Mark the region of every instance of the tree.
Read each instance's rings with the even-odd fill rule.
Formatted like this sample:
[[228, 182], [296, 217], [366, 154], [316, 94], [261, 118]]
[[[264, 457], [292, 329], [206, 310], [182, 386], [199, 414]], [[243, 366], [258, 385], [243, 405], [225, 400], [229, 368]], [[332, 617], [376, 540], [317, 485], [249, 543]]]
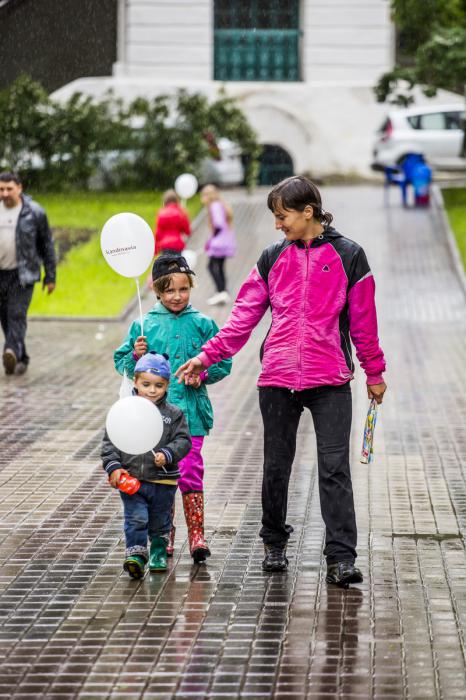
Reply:
[[257, 175], [260, 150], [255, 134], [238, 105], [223, 94], [211, 103], [204, 95], [180, 90], [176, 94], [160, 95], [152, 99], [138, 98], [128, 105], [108, 93], [100, 102], [76, 92], [64, 103], [56, 102], [49, 97], [40, 85], [27, 76], [23, 76], [0, 93], [0, 111], [4, 117], [2, 137], [0, 141], [0, 167], [19, 169], [28, 187], [44, 189], [86, 188], [94, 174], [100, 172], [108, 179], [107, 186], [170, 188], [179, 174], [187, 171], [199, 175], [203, 158], [213, 155], [217, 138], [226, 137], [236, 142], [247, 157], [246, 182], [249, 187], [253, 185]]
[[435, 33], [444, 29], [464, 26], [466, 12], [464, 0], [392, 0], [391, 5], [393, 18], [397, 31], [398, 62], [403, 65], [408, 64], [419, 48], [432, 37]]
[[96, 169], [102, 149], [111, 147], [117, 125], [112, 121], [111, 103], [107, 98], [96, 104], [90, 98], [76, 93], [63, 105], [50, 99], [40, 84], [23, 74], [8, 88], [0, 92], [0, 112], [3, 118], [3, 128], [0, 143], [0, 168], [9, 168], [20, 171], [28, 187], [47, 189], [60, 189], [87, 186], [90, 177]]
[[210, 105], [209, 114], [210, 133], [228, 138], [235, 142], [240, 146], [245, 157], [245, 183], [248, 189], [252, 188], [256, 184], [259, 171], [259, 158], [263, 149], [259, 144], [255, 133], [238, 105], [222, 91], [218, 100], [217, 100]]
[[215, 156], [216, 141], [222, 136], [235, 141], [246, 156], [245, 180], [248, 187], [253, 187], [257, 178], [260, 150], [255, 133], [235, 101], [222, 93], [218, 99], [210, 103], [206, 96], [180, 89], [175, 95], [159, 95], [151, 100], [139, 98], [132, 102], [127, 109], [123, 109], [120, 116], [130, 127], [130, 150], [134, 157], [132, 163], [122, 160], [117, 170], [117, 179], [128, 186], [148, 186], [160, 189], [172, 186], [178, 174], [187, 171], [199, 176], [203, 158]]
[[420, 46], [414, 57], [412, 65], [408, 66], [396, 65], [393, 70], [382, 75], [374, 89], [378, 101], [407, 106], [414, 101], [413, 91], [414, 85], [420, 85], [427, 96], [432, 96], [436, 94], [437, 89], [441, 88], [462, 94], [466, 84], [466, 29], [458, 27], [443, 30], [432, 35], [429, 40]]
[[[406, 106], [414, 102], [413, 88], [419, 85], [426, 96], [433, 97], [440, 88], [466, 95], [466, 0], [392, 0], [393, 17], [400, 34], [400, 42], [403, 52], [393, 70], [382, 75], [374, 89], [378, 101]], [[461, 156], [466, 156], [466, 123]]]
[[2, 116], [2, 135], [0, 141], [0, 166], [16, 169], [30, 169], [39, 154], [51, 145], [50, 116], [51, 104], [47, 94], [41, 86], [26, 75], [22, 75], [6, 90], [0, 91], [0, 112]]

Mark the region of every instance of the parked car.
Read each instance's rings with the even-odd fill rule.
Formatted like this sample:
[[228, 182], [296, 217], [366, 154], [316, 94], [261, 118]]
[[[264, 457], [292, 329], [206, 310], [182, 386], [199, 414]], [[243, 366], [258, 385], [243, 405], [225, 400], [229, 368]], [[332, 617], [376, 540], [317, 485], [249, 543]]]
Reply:
[[373, 151], [373, 169], [378, 170], [386, 166], [400, 164], [408, 153], [422, 154], [429, 163], [435, 167], [442, 168], [457, 168], [466, 166], [466, 160], [460, 156], [463, 142], [465, 111], [464, 106], [458, 103], [454, 104], [422, 106], [394, 110], [387, 115], [377, 133], [376, 140]]
[[226, 138], [219, 138], [217, 142], [220, 159], [208, 158], [204, 159], [201, 165], [201, 171], [199, 180], [201, 185], [208, 184], [212, 184], [222, 186], [230, 186], [243, 184], [244, 178], [244, 169], [241, 158], [241, 149], [236, 143]]

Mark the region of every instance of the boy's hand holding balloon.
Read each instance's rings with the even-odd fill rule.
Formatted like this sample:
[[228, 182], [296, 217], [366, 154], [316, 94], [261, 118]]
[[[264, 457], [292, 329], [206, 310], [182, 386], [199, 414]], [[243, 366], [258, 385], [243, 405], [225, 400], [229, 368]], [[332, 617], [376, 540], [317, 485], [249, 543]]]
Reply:
[[159, 468], [163, 468], [166, 463], [166, 458], [164, 454], [160, 452], [158, 452], [154, 454], [154, 461], [155, 465]]

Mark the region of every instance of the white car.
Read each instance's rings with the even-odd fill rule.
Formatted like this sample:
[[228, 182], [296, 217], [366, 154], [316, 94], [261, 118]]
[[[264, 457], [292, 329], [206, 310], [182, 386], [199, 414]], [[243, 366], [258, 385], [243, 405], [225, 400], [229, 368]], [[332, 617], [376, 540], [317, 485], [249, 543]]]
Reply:
[[244, 178], [244, 169], [241, 158], [241, 149], [236, 143], [226, 138], [219, 138], [217, 143], [221, 159], [205, 158], [201, 165], [201, 171], [199, 180], [201, 185], [212, 184], [222, 186], [231, 186], [243, 184]]
[[373, 169], [380, 169], [385, 166], [399, 164], [408, 153], [415, 153], [422, 154], [428, 163], [437, 168], [466, 168], [466, 159], [460, 156], [462, 147], [464, 134], [463, 130], [465, 115], [465, 107], [459, 103], [454, 104], [422, 106], [394, 110], [387, 115], [378, 131], [373, 151]]

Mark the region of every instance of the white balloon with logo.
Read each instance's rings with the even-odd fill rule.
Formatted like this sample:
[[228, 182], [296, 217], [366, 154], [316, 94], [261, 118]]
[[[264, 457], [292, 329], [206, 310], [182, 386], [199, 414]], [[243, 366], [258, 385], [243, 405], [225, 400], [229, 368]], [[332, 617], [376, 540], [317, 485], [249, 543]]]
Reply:
[[139, 276], [145, 272], [151, 263], [154, 256], [154, 235], [148, 223], [141, 216], [128, 212], [123, 212], [113, 216], [104, 224], [101, 234], [101, 249], [105, 259], [112, 269], [122, 276], [135, 279], [138, 297], [141, 329], [141, 335], [143, 335], [143, 326], [142, 309], [139, 282]]
[[143, 218], [133, 213], [120, 213], [113, 216], [105, 223], [101, 233], [101, 246], [102, 252], [108, 264], [120, 275], [131, 278], [136, 278], [143, 274], [149, 266], [154, 255], [154, 237], [151, 228]]
[[159, 442], [163, 433], [163, 421], [160, 411], [152, 402], [145, 398], [136, 395], [120, 399], [113, 404], [108, 412], [106, 420], [106, 430], [111, 441], [120, 451], [134, 455], [143, 454], [152, 450]]

